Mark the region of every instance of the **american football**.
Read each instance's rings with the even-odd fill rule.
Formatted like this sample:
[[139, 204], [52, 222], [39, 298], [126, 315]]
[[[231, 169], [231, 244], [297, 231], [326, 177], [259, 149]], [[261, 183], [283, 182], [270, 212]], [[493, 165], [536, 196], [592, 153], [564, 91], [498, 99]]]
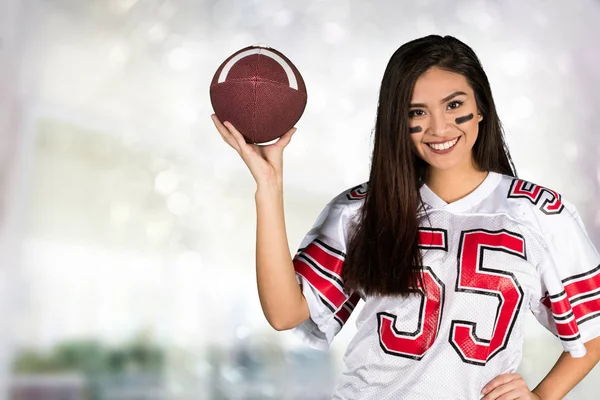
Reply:
[[256, 45], [244, 48], [236, 52], [226, 59], [216, 71], [210, 86], [210, 98], [215, 113], [221, 122], [230, 121], [249, 143], [265, 143], [280, 137], [296, 124], [304, 112], [307, 102], [307, 93], [304, 81], [299, 71], [289, 59], [280, 52], [267, 46]]

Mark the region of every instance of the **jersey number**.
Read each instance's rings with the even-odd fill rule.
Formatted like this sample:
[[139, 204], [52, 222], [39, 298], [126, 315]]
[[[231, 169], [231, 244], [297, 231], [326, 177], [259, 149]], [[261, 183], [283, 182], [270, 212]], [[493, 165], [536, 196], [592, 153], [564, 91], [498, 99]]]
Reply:
[[[525, 244], [523, 238], [519, 235], [505, 231], [494, 231], [475, 230], [462, 232], [458, 253], [458, 273], [455, 291], [496, 297], [498, 302], [492, 336], [488, 339], [477, 337], [477, 324], [471, 321], [461, 320], [452, 320], [449, 341], [464, 362], [482, 366], [505, 348], [523, 300], [524, 294], [515, 276], [509, 272], [485, 267], [485, 252], [490, 251], [500, 251], [525, 259]], [[395, 328], [396, 316], [391, 313], [378, 313], [378, 328], [381, 347], [386, 353], [419, 360], [423, 357], [436, 339], [442, 319], [444, 304], [444, 286], [442, 282], [428, 266], [423, 269], [423, 282], [427, 296], [423, 295], [421, 288], [415, 289], [422, 294], [417, 330], [413, 332], [401, 332]], [[442, 230], [420, 229], [420, 248], [448, 251], [446, 232]]]

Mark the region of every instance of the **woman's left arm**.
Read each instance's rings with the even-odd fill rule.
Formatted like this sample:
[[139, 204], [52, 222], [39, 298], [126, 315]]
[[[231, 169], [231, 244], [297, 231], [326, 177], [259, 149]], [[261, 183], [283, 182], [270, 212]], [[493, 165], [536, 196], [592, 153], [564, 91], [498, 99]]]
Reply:
[[560, 400], [582, 380], [596, 365], [600, 360], [600, 336], [585, 343], [587, 351], [586, 355], [581, 358], [574, 358], [567, 352], [563, 352], [551, 370], [532, 392], [530, 391], [522, 378], [519, 374], [506, 374], [496, 377], [483, 388], [482, 393], [486, 395], [480, 400], [511, 400], [515, 399], [524, 400]]
[[543, 400], [561, 399], [585, 377], [596, 365], [600, 360], [600, 337], [597, 337], [585, 343], [587, 351], [586, 355], [581, 358], [574, 358], [567, 352], [563, 353], [551, 370], [533, 391], [536, 394]]

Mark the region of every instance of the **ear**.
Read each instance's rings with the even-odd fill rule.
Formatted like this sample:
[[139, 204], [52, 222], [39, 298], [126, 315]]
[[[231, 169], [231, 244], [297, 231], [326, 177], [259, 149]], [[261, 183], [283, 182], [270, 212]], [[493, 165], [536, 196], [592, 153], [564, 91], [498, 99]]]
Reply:
[[481, 122], [483, 119], [483, 117], [480, 111], [478, 111], [478, 122]]

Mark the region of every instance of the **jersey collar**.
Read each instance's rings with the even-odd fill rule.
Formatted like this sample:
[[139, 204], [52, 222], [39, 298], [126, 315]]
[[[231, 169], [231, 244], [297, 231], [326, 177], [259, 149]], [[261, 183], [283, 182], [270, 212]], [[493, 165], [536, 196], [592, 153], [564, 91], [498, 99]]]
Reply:
[[502, 175], [498, 173], [490, 171], [482, 183], [472, 192], [466, 196], [458, 200], [451, 203], [447, 203], [439, 197], [425, 184], [420, 189], [421, 196], [427, 208], [440, 209], [453, 212], [463, 212], [471, 208], [490, 195], [500, 182], [502, 178]]

